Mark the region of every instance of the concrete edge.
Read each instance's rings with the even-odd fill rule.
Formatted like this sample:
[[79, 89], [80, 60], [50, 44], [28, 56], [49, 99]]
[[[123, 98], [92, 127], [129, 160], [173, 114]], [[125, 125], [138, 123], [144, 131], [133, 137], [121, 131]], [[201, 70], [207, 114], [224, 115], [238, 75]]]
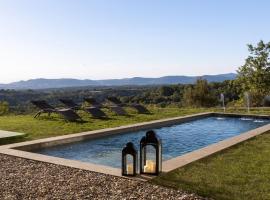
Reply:
[[18, 137], [26, 135], [26, 133], [22, 133], [9, 131], [0, 130], [0, 140], [3, 139], [11, 138], [16, 137]]
[[50, 156], [34, 153], [23, 151], [12, 149], [2, 149], [1, 148], [0, 153], [17, 157], [32, 160], [48, 163], [65, 166], [84, 170], [87, 170], [100, 173], [108, 174], [116, 176], [121, 176], [121, 171], [120, 169], [107, 166], [99, 165], [91, 163], [87, 163], [79, 161], [67, 159], [56, 157]]
[[268, 131], [270, 131], [270, 124], [267, 124], [267, 125], [257, 128], [247, 132], [241, 134], [216, 143], [212, 144], [208, 146], [194, 151], [183, 155], [163, 162], [163, 172], [168, 172], [180, 167], [184, 166], [192, 162], [196, 161], [214, 154], [228, 148], [247, 140], [259, 135]]
[[202, 118], [213, 115], [212, 111], [206, 113], [202, 113], [184, 116], [165, 119], [157, 120], [146, 122], [128, 125], [112, 128], [103, 129], [72, 134], [41, 139], [30, 141], [12, 144], [0, 146], [0, 149], [5, 149], [10, 148], [28, 151], [57, 145], [70, 143], [73, 142], [77, 142], [88, 139], [92, 139], [100, 137], [128, 132], [150, 129], [173, 125], [177, 123], [182, 123]]

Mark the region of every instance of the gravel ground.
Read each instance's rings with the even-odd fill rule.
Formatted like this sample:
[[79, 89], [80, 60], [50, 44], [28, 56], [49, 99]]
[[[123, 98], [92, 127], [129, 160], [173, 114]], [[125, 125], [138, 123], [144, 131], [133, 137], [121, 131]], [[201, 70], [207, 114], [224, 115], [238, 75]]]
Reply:
[[129, 199], [164, 199], [199, 200], [204, 199], [192, 194], [188, 194], [182, 191], [173, 190], [143, 182], [108, 175], [67, 167], [51, 164], [30, 160], [0, 154], [0, 199], [16, 199], [20, 200], [25, 199], [62, 199], [66, 200], [71, 199], [100, 199], [104, 200]]

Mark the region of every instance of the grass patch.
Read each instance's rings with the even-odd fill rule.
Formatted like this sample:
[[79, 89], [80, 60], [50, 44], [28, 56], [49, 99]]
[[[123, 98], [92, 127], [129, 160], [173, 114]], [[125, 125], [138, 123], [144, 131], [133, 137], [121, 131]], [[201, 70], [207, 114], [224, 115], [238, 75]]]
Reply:
[[[112, 113], [108, 110], [104, 110], [110, 118], [105, 120], [91, 118], [89, 114], [82, 111], [79, 112], [79, 114], [85, 121], [85, 123], [73, 122], [68, 122], [64, 120], [60, 117], [58, 115], [54, 114], [49, 117], [47, 115], [43, 115], [35, 120], [33, 117], [34, 114], [30, 115], [12, 115], [0, 116], [0, 130], [12, 131], [17, 132], [26, 133], [26, 137], [17, 139], [12, 139], [5, 143], [17, 142], [44, 138], [81, 132], [101, 129], [115, 127], [149, 121], [187, 115], [197, 113], [214, 111], [221, 112], [221, 108], [186, 108], [170, 107], [162, 108], [154, 106], [149, 106], [148, 108], [151, 112], [151, 114], [138, 114], [132, 109], [127, 109], [129, 116], [118, 116]], [[251, 112], [253, 114], [270, 114], [270, 109], [252, 109]], [[246, 109], [241, 109], [229, 108], [226, 112], [246, 113]]]
[[90, 115], [82, 111], [79, 113], [85, 121], [84, 123], [74, 122], [67, 122], [62, 119], [57, 115], [51, 115], [50, 117], [43, 115], [35, 120], [32, 115], [16, 115], [0, 116], [0, 130], [4, 130], [25, 133], [27, 134], [23, 140], [31, 140], [74, 133], [94, 130], [115, 127], [123, 125], [131, 124], [159, 119], [162, 119], [171, 117], [182, 116], [190, 114], [209, 111], [205, 109], [183, 109], [172, 107], [165, 108], [149, 107], [151, 114], [137, 114], [132, 110], [128, 108], [129, 116], [119, 116], [115, 115], [108, 110], [106, 112], [110, 118], [104, 120], [91, 118]]
[[[261, 114], [270, 115], [270, 107], [263, 107], [259, 108], [250, 108], [250, 114]], [[247, 112], [246, 108], [230, 107], [226, 109], [226, 112], [229, 113], [243, 113], [247, 114]], [[218, 112], [222, 111], [219, 109], [218, 109], [214, 109]]]
[[264, 134], [242, 143], [207, 158], [200, 160], [151, 180], [152, 182], [158, 184], [197, 193], [198, 194], [203, 196], [221, 200], [244, 200], [242, 199], [263, 200], [270, 199], [270, 132]]

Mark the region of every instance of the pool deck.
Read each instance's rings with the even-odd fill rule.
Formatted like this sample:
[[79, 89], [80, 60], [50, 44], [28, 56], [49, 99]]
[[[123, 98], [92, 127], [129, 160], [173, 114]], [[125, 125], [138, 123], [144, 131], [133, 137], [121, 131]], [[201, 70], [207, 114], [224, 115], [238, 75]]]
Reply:
[[[233, 114], [213, 113], [207, 112], [209, 113], [203, 113], [167, 119], [159, 120], [114, 128], [86, 132], [37, 140], [8, 145], [0, 146], [0, 153], [32, 160], [40, 161], [70, 167], [102, 173], [117, 176], [121, 176], [121, 169], [84, 162], [49, 156], [31, 152], [37, 149], [74, 142], [115, 134], [145, 129], [149, 129], [171, 125], [211, 116], [244, 117], [249, 117], [270, 118], [268, 115], [245, 115]], [[187, 154], [163, 162], [162, 172], [167, 172], [183, 166], [187, 164], [200, 159], [206, 157], [244, 141], [270, 130], [270, 124], [258, 128], [239, 135], [205, 147]]]
[[123, 178], [85, 170], [77, 169], [60, 165], [53, 164], [11, 156], [0, 154], [0, 199], [4, 200], [43, 199], [41, 200], [62, 199], [81, 199], [102, 200], [139, 199], [151, 200], [155, 199], [173, 200], [177, 199], [182, 200], [203, 200], [204, 198], [199, 197], [195, 194], [187, 193], [183, 191], [170, 189], [145, 182]]
[[15, 137], [22, 136], [26, 134], [21, 133], [6, 131], [0, 130], [0, 140], [3, 139], [5, 139]]

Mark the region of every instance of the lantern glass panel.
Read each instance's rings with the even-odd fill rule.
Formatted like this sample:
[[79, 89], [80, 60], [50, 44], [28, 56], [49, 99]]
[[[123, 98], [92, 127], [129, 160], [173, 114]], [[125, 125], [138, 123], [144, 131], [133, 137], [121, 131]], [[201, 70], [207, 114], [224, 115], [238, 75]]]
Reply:
[[128, 154], [127, 155], [126, 154], [124, 158], [125, 160], [125, 164], [126, 168], [125, 166], [125, 171], [124, 173], [128, 175], [133, 175], [134, 173], [134, 157], [132, 155]]
[[135, 176], [137, 172], [137, 151], [134, 146], [132, 142], [128, 142], [124, 148], [123, 147], [122, 154], [122, 175], [131, 176]]
[[156, 148], [152, 145], [146, 145], [145, 147], [144, 145], [143, 152], [143, 160], [144, 166], [143, 171], [146, 173], [156, 173], [156, 166], [157, 160], [156, 155], [157, 151], [156, 153]]

